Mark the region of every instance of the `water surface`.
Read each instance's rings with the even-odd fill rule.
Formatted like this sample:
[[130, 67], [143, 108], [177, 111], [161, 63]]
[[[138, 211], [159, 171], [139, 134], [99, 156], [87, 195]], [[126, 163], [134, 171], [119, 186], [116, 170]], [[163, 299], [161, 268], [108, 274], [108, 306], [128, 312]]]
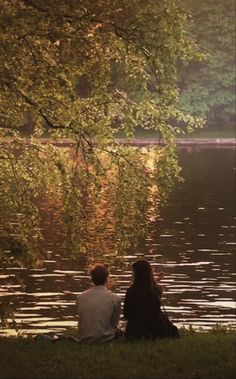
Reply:
[[[169, 199], [167, 206], [162, 209], [160, 218], [150, 221], [149, 233], [140, 250], [125, 256], [122, 263], [119, 258], [114, 260], [111, 270], [111, 286], [123, 299], [126, 290], [132, 280], [131, 265], [137, 258], [144, 257], [150, 261], [156, 271], [162, 270], [166, 273], [163, 281], [165, 306], [172, 320], [178, 325], [208, 328], [220, 323], [224, 325], [235, 323], [235, 249], [236, 245], [235, 182], [235, 150], [230, 148], [224, 149], [194, 149], [179, 149], [179, 154], [184, 182], [178, 184]], [[16, 307], [15, 316], [16, 323], [20, 330], [32, 333], [39, 333], [51, 331], [60, 332], [66, 328], [77, 325], [75, 300], [77, 294], [89, 287], [90, 283], [88, 274], [85, 269], [87, 261], [85, 256], [72, 263], [62, 254], [60, 247], [60, 239], [56, 232], [51, 230], [51, 225], [56, 222], [56, 213], [53, 220], [46, 219], [47, 231], [47, 247], [52, 251], [50, 259], [46, 260], [41, 269], [29, 269], [10, 267], [0, 271], [0, 301], [11, 302]], [[3, 335], [9, 331], [1, 327], [0, 331]], [[120, 326], [124, 326], [123, 318]], [[46, 203], [41, 206], [47, 207]]]

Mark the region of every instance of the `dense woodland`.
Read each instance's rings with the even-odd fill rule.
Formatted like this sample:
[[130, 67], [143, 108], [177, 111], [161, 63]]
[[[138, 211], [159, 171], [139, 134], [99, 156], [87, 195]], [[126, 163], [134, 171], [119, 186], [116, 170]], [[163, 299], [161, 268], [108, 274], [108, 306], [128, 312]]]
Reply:
[[232, 0], [182, 0], [181, 2], [185, 7], [189, 15], [187, 23], [187, 29], [202, 52], [205, 56], [199, 61], [193, 61], [185, 65], [180, 71], [180, 76], [179, 83], [181, 91], [181, 101], [182, 109], [192, 114], [204, 117], [206, 119], [208, 127], [215, 126], [219, 128], [235, 127], [235, 2]]

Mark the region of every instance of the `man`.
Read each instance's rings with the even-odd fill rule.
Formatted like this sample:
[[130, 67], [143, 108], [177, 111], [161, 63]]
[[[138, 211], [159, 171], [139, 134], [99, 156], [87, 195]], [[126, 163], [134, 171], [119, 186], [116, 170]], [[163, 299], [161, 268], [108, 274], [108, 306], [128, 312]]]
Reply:
[[91, 278], [94, 285], [89, 289], [78, 295], [77, 302], [79, 321], [78, 341], [105, 341], [113, 339], [116, 335], [117, 329], [117, 325], [119, 320], [121, 309], [121, 302], [119, 296], [114, 293], [107, 288], [107, 285], [109, 274], [108, 268], [102, 264], [96, 264], [91, 271]]

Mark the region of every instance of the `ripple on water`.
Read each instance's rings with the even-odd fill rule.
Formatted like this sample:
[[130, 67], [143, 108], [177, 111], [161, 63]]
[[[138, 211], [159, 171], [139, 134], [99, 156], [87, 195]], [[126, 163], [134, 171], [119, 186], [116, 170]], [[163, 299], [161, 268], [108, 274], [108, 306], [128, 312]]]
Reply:
[[37, 302], [38, 307], [39, 306], [44, 305], [54, 305], [61, 306], [70, 305], [74, 304], [74, 301], [65, 301], [59, 300], [61, 301], [43, 301]]
[[44, 297], [59, 296], [63, 294], [60, 292], [28, 292], [28, 295], [36, 297]]
[[77, 327], [78, 323], [78, 321], [61, 320], [59, 321], [42, 321], [42, 322], [40, 321], [36, 323], [31, 323], [31, 326], [36, 327], [42, 326], [43, 327], [50, 327], [51, 330], [51, 327], [56, 327], [54, 326], [63, 327]]
[[28, 276], [31, 277], [38, 278], [53, 277], [63, 277], [66, 275], [62, 274], [47, 273], [49, 274], [44, 273], [46, 274], [32, 274]]

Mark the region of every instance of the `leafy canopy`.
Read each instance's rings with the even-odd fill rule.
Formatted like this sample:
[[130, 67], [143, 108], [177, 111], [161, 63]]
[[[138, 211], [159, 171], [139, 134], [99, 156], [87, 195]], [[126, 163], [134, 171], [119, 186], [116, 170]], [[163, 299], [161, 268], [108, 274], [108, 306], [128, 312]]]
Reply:
[[[174, 0], [99, 0], [95, 1], [87, 0], [2, 0], [0, 16], [0, 123], [0, 214], [0, 242], [2, 239], [2, 259], [7, 262], [12, 260], [29, 265], [37, 264], [43, 253], [41, 211], [39, 205], [43, 201], [56, 207], [62, 230], [66, 251], [72, 254], [94, 250], [116, 252], [134, 247], [144, 237], [150, 209], [150, 197], [158, 205], [164, 186], [158, 186], [158, 178], [169, 188], [178, 171], [173, 143], [174, 137], [183, 131], [183, 124], [192, 129], [197, 120], [180, 112], [178, 105], [178, 89], [176, 85], [176, 64], [197, 55], [183, 28], [186, 15], [176, 4]], [[158, 130], [166, 146], [151, 154], [151, 161], [141, 150], [120, 147], [115, 138], [117, 131], [123, 130], [129, 138], [135, 125]], [[63, 139], [69, 139], [71, 148], [63, 148], [56, 146]], [[22, 138], [26, 132], [29, 118], [32, 126], [28, 141]], [[108, 204], [108, 215], [102, 214], [104, 203]], [[50, 137], [50, 143], [45, 144], [44, 136]]]

